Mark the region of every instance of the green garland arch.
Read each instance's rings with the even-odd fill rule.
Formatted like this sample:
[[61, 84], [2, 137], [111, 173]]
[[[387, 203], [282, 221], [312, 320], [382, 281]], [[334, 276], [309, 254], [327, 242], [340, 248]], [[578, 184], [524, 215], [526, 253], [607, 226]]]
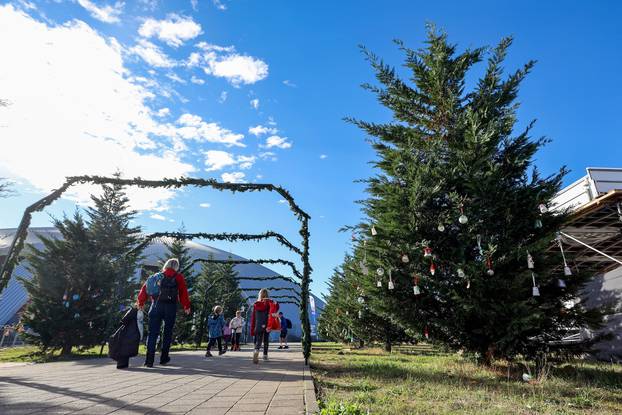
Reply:
[[169, 232], [157, 232], [149, 234], [143, 237], [143, 241], [125, 255], [130, 255], [141, 250], [151, 243], [155, 239], [165, 237], [170, 237], [174, 239], [183, 240], [201, 239], [233, 242], [240, 241], [258, 241], [273, 238], [286, 247], [297, 254], [302, 256], [302, 251], [285, 238], [284, 236], [276, 232], [268, 231], [262, 234], [223, 233], [191, 233]]
[[[300, 255], [303, 265], [303, 270], [301, 274], [292, 262], [281, 260], [243, 261], [228, 261], [232, 263], [260, 263], [289, 265], [297, 278], [301, 280], [301, 292], [300, 309], [303, 332], [302, 340], [304, 358], [307, 365], [311, 352], [311, 340], [308, 307], [309, 290], [312, 268], [309, 262], [309, 239], [310, 235], [308, 227], [310, 216], [300, 208], [289, 192], [282, 187], [271, 184], [243, 183], [222, 183], [212, 179], [189, 178], [185, 177], [175, 178], [166, 178], [159, 180], [149, 180], [138, 177], [131, 179], [112, 177], [83, 175], [67, 177], [65, 181], [60, 187], [41, 199], [26, 208], [23, 215], [0, 272], [0, 293], [7, 287], [15, 267], [19, 263], [20, 255], [26, 240], [33, 213], [41, 211], [58, 199], [72, 186], [78, 184], [90, 184], [101, 185], [108, 184], [126, 186], [136, 186], [140, 188], [178, 188], [190, 186], [197, 187], [208, 187], [219, 191], [242, 192], [258, 192], [263, 191], [276, 192], [284, 198], [289, 205], [290, 209], [301, 223], [299, 233], [302, 238], [302, 249], [296, 248], [295, 252]], [[270, 236], [279, 239], [276, 233], [267, 232]], [[287, 246], [288, 242], [284, 237], [282, 242]], [[220, 234], [224, 239], [226, 234]]]

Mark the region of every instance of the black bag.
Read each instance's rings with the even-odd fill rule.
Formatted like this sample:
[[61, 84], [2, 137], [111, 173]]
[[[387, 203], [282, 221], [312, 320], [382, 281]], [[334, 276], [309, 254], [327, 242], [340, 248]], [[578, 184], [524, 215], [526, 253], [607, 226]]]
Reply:
[[178, 298], [178, 290], [176, 278], [175, 276], [169, 277], [164, 276], [160, 282], [160, 294], [157, 300], [164, 303], [176, 303]]
[[287, 329], [291, 329], [293, 327], [292, 323], [290, 319], [286, 319], [286, 325]]
[[117, 361], [122, 358], [127, 358], [137, 356], [140, 342], [140, 334], [137, 323], [137, 308], [130, 308], [122, 318], [120, 327], [109, 337], [108, 344], [109, 348], [108, 355], [113, 360]]

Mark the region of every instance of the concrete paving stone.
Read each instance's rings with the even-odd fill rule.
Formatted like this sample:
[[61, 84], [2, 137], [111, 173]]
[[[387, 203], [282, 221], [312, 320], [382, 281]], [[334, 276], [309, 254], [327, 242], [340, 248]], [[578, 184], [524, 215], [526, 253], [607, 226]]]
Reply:
[[305, 410], [304, 407], [269, 407], [265, 414], [268, 415], [286, 415], [305, 414]]
[[189, 412], [188, 414], [195, 415], [225, 415], [229, 411], [229, 407], [225, 408], [224, 407], [220, 408], [218, 408], [197, 407]]
[[301, 398], [299, 399], [277, 400], [275, 399], [270, 402], [270, 407], [279, 407], [298, 406], [302, 406], [304, 409], [304, 400], [305, 399]]
[[233, 406], [237, 401], [238, 400], [213, 400], [213, 399], [205, 402], [199, 405], [199, 407], [225, 407], [229, 408]]
[[265, 412], [268, 407], [268, 403], [243, 403], [237, 402], [231, 409], [231, 411], [252, 412]]
[[122, 408], [106, 405], [95, 405], [93, 406], [88, 407], [76, 412], [78, 414], [86, 414], [93, 415], [108, 414]]
[[241, 399], [237, 402], [244, 403], [268, 403], [272, 400], [272, 396], [270, 395], [246, 395]]

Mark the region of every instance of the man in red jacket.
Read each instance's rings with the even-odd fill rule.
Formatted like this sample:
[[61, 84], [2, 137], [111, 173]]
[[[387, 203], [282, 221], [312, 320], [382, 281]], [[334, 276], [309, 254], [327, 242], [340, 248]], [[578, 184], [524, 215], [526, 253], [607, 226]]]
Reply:
[[143, 285], [139, 293], [137, 303], [137, 308], [142, 308], [145, 304], [146, 300], [151, 296], [151, 306], [149, 312], [149, 329], [147, 345], [147, 354], [144, 366], [153, 367], [155, 355], [156, 344], [162, 322], [164, 321], [164, 326], [162, 342], [162, 350], [160, 360], [160, 365], [165, 365], [170, 361], [169, 352], [172, 339], [173, 328], [175, 323], [178, 299], [180, 301], [186, 315], [190, 314], [190, 302], [186, 283], [183, 275], [178, 272], [179, 266], [179, 261], [174, 258], [167, 260], [162, 270], [162, 274], [157, 284], [158, 288], [157, 295], [152, 294], [148, 292], [148, 285], [149, 280]]

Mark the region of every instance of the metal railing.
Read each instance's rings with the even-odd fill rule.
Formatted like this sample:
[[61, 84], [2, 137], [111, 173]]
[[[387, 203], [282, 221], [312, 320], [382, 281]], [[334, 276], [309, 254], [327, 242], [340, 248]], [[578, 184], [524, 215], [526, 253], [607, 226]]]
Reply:
[[0, 338], [0, 348], [12, 347], [24, 345], [24, 341], [20, 337], [20, 332], [16, 328], [12, 326], [7, 325], [1, 327]]

